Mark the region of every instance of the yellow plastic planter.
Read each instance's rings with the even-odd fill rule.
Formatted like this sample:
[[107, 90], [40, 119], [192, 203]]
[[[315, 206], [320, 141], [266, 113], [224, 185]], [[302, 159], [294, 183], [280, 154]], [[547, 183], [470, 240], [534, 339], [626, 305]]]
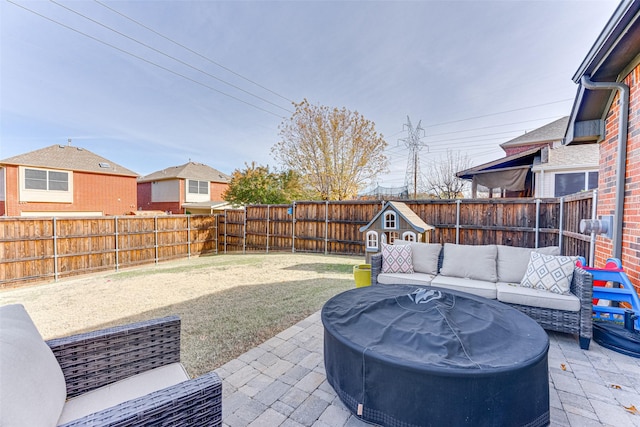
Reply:
[[370, 286], [371, 282], [371, 264], [361, 264], [353, 266], [353, 273], [356, 285], [356, 288]]

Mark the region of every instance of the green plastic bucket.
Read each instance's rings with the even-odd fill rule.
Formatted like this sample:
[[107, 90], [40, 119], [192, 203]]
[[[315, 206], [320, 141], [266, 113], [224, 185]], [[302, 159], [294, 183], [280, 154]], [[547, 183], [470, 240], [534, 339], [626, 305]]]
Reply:
[[361, 264], [353, 266], [353, 273], [356, 285], [356, 288], [370, 286], [371, 282], [371, 264]]

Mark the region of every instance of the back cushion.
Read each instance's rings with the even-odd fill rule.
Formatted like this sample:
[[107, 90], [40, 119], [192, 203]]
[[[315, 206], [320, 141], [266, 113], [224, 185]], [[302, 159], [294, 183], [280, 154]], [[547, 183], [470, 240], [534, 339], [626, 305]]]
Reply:
[[44, 341], [23, 306], [17, 304], [0, 307], [0, 410], [2, 426], [56, 426], [66, 399], [66, 385], [62, 371], [52, 351]]
[[413, 268], [415, 272], [437, 275], [438, 271], [438, 262], [441, 250], [442, 250], [442, 245], [438, 243], [426, 243], [412, 242], [401, 240], [395, 240], [393, 245], [410, 245], [412, 249], [412, 254]]
[[560, 255], [560, 248], [557, 246], [546, 247], [537, 249], [516, 247], [501, 245], [497, 245], [498, 250], [497, 267], [498, 282], [519, 284], [524, 276], [528, 266], [531, 252], [535, 251], [542, 254], [549, 255]]
[[444, 254], [442, 266], [440, 273], [445, 276], [467, 278], [492, 282], [497, 282], [496, 264], [497, 250], [496, 245], [460, 245], [445, 243], [444, 248]]

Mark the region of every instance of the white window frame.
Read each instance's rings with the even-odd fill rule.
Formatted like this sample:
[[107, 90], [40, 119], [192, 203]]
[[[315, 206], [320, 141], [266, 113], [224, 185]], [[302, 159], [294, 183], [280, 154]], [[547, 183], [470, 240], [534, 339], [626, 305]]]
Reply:
[[[73, 203], [73, 171], [43, 168], [19, 166], [19, 200], [22, 202], [40, 202], [63, 203]], [[42, 189], [27, 188], [27, 175], [30, 170], [45, 172], [46, 188]], [[67, 178], [67, 190], [62, 190], [50, 189], [51, 179], [51, 174], [65, 174]]]
[[397, 229], [397, 215], [395, 211], [386, 211], [383, 215], [383, 229], [388, 230], [393, 230]]
[[379, 242], [378, 233], [375, 231], [368, 231], [366, 234], [366, 249], [376, 250], [379, 249]]
[[[196, 195], [209, 195], [209, 181], [203, 181], [197, 180], [187, 179], [187, 194]], [[197, 181], [197, 185], [198, 191], [196, 192], [191, 191], [191, 183], [192, 183]], [[206, 191], [207, 192], [202, 192], [203, 186]]]
[[405, 231], [402, 235], [402, 240], [414, 242], [417, 242], [417, 236], [415, 232], [411, 231]]

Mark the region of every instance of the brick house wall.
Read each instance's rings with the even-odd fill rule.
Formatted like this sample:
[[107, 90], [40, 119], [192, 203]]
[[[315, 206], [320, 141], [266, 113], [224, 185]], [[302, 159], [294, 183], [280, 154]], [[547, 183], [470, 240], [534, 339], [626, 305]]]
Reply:
[[6, 195], [5, 208], [7, 216], [19, 216], [24, 212], [101, 212], [105, 215], [122, 215], [127, 214], [135, 210], [137, 205], [136, 182], [136, 177], [89, 173], [77, 171], [73, 171], [73, 203], [27, 202], [19, 202], [18, 166], [7, 165], [5, 169], [6, 189]]
[[225, 183], [211, 182], [210, 185], [210, 197], [211, 201], [223, 201], [223, 195], [229, 186], [229, 184]]
[[[622, 264], [631, 281], [640, 293], [640, 92], [639, 88], [640, 70], [639, 64], [622, 81], [630, 87], [629, 121], [626, 168], [623, 227], [622, 240]], [[615, 210], [616, 176], [616, 166], [618, 138], [618, 121], [620, 110], [620, 100], [617, 91], [614, 100], [607, 114], [605, 122], [605, 138], [600, 144], [600, 159], [597, 215], [613, 215]], [[598, 235], [596, 244], [594, 266], [603, 268], [607, 259], [612, 257], [613, 249], [611, 240]]]
[[174, 213], [172, 214], [184, 214], [182, 204], [185, 198], [184, 195], [184, 180], [180, 180], [180, 197], [179, 195], [180, 200], [165, 202], [152, 202], [152, 181], [147, 182], [137, 183], [137, 197], [138, 203], [137, 208], [140, 210], [155, 210]]

